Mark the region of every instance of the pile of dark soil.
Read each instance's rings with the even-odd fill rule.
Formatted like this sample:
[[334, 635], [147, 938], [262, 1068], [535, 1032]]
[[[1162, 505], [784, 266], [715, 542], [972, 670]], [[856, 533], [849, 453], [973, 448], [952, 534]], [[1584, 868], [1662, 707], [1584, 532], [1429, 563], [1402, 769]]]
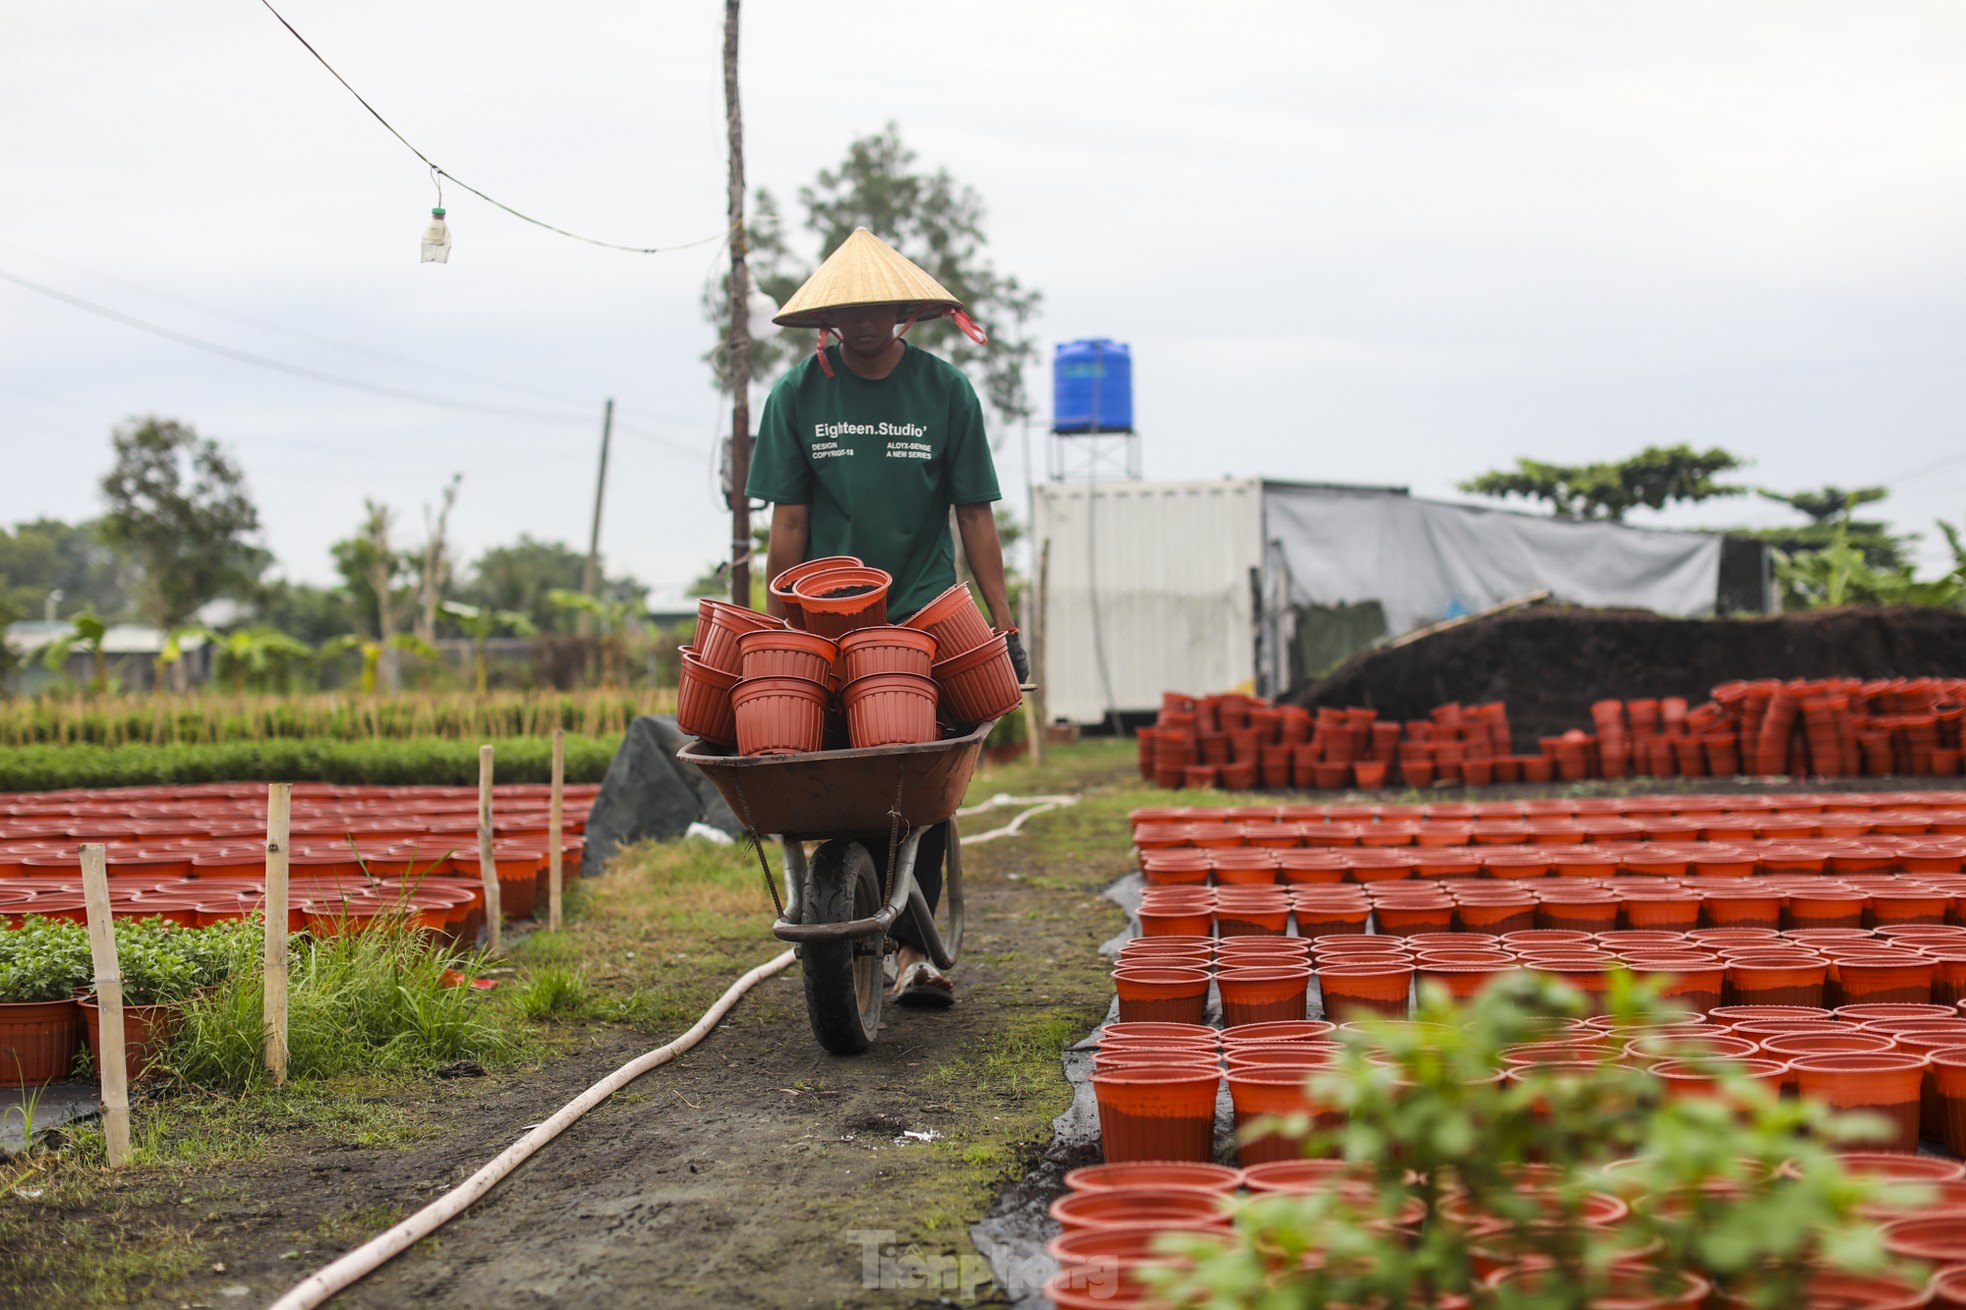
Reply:
[[1536, 738], [1590, 725], [1589, 705], [1598, 699], [1679, 696], [1698, 704], [1717, 685], [1734, 679], [1959, 675], [1966, 672], [1966, 613], [1925, 608], [1839, 609], [1770, 618], [1710, 620], [1670, 619], [1645, 611], [1542, 607], [1475, 621], [1399, 648], [1365, 651], [1319, 682], [1294, 689], [1285, 699], [1298, 705], [1371, 706], [1390, 719], [1417, 719], [1444, 702], [1506, 701], [1518, 750], [1534, 751]]

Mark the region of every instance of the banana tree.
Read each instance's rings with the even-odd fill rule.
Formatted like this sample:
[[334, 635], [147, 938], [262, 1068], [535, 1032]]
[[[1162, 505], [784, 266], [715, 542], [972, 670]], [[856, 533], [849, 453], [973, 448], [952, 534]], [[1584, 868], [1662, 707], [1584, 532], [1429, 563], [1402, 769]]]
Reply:
[[201, 635], [215, 647], [215, 674], [229, 678], [234, 694], [242, 694], [249, 682], [261, 686], [315, 655], [313, 648], [286, 633], [268, 627], [254, 627], [223, 634], [209, 629], [200, 629]]
[[362, 661], [360, 689], [363, 695], [372, 695], [377, 691], [379, 667], [385, 650], [391, 649], [407, 651], [423, 659], [434, 659], [439, 656], [436, 649], [413, 634], [392, 633], [386, 642], [360, 634], [345, 634], [331, 639], [320, 647], [318, 654], [325, 659], [349, 650], [359, 650]]
[[477, 694], [484, 695], [488, 692], [488, 669], [487, 644], [494, 631], [501, 628], [523, 637], [535, 636], [538, 628], [526, 614], [516, 611], [475, 606], [459, 602], [445, 601], [439, 607], [443, 613], [455, 619], [472, 640], [476, 688]]
[[91, 672], [87, 687], [89, 694], [98, 695], [107, 690], [107, 671], [103, 647], [108, 625], [92, 611], [85, 611], [71, 619], [72, 630], [55, 638], [43, 651], [42, 660], [47, 668], [57, 673], [62, 672], [71, 653], [82, 652], [91, 659]]
[[627, 621], [642, 611], [640, 599], [605, 599], [566, 589], [552, 589], [547, 594], [547, 600], [555, 606], [588, 614], [594, 618], [601, 640], [601, 677], [603, 686], [614, 686], [617, 667], [624, 664]]

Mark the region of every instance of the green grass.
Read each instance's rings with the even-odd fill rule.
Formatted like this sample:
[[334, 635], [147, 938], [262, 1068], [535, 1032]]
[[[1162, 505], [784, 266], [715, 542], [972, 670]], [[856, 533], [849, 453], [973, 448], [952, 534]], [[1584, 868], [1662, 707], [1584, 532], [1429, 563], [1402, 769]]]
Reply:
[[[78, 787], [108, 787], [209, 782], [312, 781], [346, 784], [475, 785], [477, 778], [479, 741], [434, 737], [362, 741], [269, 739], [264, 741], [157, 745], [38, 745], [0, 748], [0, 791], [39, 791]], [[547, 782], [550, 776], [550, 739], [537, 737], [503, 739], [496, 742], [497, 777], [502, 782]], [[566, 736], [566, 781], [575, 783], [600, 782], [617, 749], [619, 737]]]
[[[303, 1081], [362, 1071], [427, 1070], [468, 1058], [486, 1066], [510, 1062], [524, 1052], [525, 1040], [508, 1006], [472, 988], [446, 984], [446, 974], [477, 975], [481, 960], [431, 948], [428, 937], [404, 929], [376, 927], [364, 932], [300, 942], [289, 966], [289, 1078]], [[175, 1080], [200, 1087], [237, 1091], [265, 1084], [263, 982], [258, 969], [242, 969], [186, 1008], [184, 1028], [165, 1056]]]

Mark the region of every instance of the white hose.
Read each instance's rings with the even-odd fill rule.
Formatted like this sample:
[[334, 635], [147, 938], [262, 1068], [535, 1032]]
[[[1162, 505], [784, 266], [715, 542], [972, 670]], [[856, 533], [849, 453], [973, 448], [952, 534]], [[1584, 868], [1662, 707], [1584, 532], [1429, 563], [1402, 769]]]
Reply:
[[686, 1033], [664, 1046], [634, 1059], [591, 1087], [507, 1149], [456, 1188], [402, 1222], [308, 1277], [272, 1304], [270, 1310], [310, 1310], [363, 1277], [461, 1213], [522, 1162], [628, 1083], [694, 1047], [755, 984], [787, 968], [795, 957], [789, 949], [740, 977]]
[[[467, 1181], [405, 1220], [308, 1277], [276, 1301], [268, 1310], [312, 1310], [464, 1211], [525, 1160], [627, 1084], [694, 1047], [754, 985], [791, 965], [795, 955], [789, 950], [742, 975], [688, 1031], [668, 1044], [634, 1059], [588, 1089], [472, 1175]], [[981, 813], [1002, 805], [1032, 805], [1003, 827], [960, 839], [966, 845], [1012, 835], [1034, 815], [1078, 803], [1077, 795], [1018, 797], [1000, 793], [981, 804], [957, 810], [958, 815]]]

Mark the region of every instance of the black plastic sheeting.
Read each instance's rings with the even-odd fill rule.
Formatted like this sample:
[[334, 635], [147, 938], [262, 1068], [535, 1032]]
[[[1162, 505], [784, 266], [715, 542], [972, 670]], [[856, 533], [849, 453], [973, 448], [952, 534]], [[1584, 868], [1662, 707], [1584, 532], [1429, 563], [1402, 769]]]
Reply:
[[691, 739], [681, 732], [672, 716], [641, 716], [631, 721], [622, 744], [608, 770], [586, 821], [582, 876], [597, 876], [621, 846], [649, 838], [664, 839], [681, 837], [692, 823], [700, 822], [737, 836], [744, 828], [711, 783], [695, 766], [677, 760], [678, 751]]

